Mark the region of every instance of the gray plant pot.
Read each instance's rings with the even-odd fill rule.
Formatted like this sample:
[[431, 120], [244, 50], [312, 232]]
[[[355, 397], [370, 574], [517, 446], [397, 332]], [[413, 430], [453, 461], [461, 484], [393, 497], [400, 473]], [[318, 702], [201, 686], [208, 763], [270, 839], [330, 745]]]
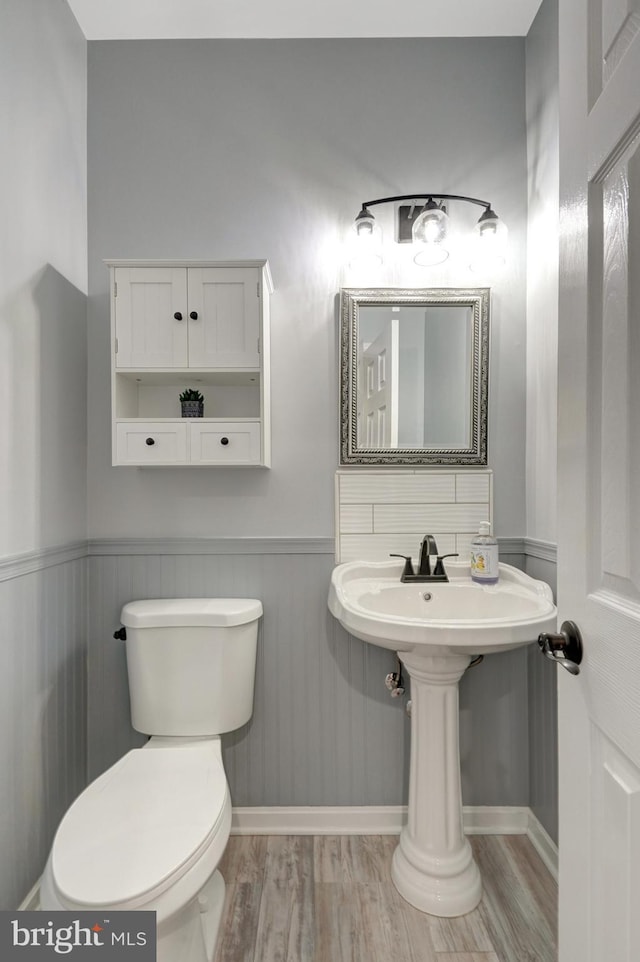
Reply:
[[181, 401], [181, 412], [183, 418], [202, 418], [204, 415], [204, 402], [200, 401]]

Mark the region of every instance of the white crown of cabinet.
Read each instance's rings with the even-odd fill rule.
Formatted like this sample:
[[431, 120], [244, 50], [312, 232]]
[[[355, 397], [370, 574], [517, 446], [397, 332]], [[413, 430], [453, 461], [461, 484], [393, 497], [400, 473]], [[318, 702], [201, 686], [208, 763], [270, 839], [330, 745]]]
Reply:
[[[269, 395], [269, 297], [273, 290], [268, 262], [173, 262], [107, 261], [111, 274], [112, 461], [114, 465], [241, 465], [270, 466]], [[181, 418], [179, 394], [190, 387], [205, 396], [202, 418]]]

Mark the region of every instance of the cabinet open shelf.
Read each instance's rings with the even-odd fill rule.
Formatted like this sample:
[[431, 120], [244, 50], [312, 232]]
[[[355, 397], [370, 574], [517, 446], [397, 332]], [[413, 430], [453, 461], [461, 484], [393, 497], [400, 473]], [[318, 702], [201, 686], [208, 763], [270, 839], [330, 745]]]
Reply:
[[181, 418], [179, 394], [189, 387], [199, 390], [204, 396], [204, 417], [230, 418], [239, 417], [259, 418], [261, 413], [261, 378], [259, 372], [202, 372], [197, 374], [169, 372], [146, 372], [115, 373], [115, 414], [117, 419], [130, 418]]

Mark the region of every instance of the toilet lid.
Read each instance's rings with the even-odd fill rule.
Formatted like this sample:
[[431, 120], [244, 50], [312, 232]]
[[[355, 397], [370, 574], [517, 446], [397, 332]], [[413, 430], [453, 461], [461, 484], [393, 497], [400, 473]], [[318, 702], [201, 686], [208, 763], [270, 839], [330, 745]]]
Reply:
[[226, 627], [246, 624], [260, 618], [263, 612], [262, 604], [259, 600], [242, 598], [184, 598], [182, 599], [161, 599], [132, 601], [124, 605], [121, 614], [121, 621], [124, 626], [132, 628], [169, 627], [188, 627], [192, 626], [211, 627]]
[[189, 869], [215, 836], [225, 810], [227, 787], [224, 771], [210, 743], [204, 741], [173, 748], [147, 748], [132, 750], [88, 787], [71, 806], [58, 829], [52, 849], [52, 868], [54, 880], [61, 895], [77, 904], [116, 906], [125, 903], [132, 908], [153, 898]]

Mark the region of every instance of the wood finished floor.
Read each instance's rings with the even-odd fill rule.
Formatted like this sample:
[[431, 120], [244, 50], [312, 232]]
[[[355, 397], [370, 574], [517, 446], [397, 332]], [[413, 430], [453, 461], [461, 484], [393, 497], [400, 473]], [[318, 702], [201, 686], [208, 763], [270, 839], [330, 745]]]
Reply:
[[557, 962], [556, 911], [557, 886], [526, 836], [477, 836], [469, 838], [483, 879], [483, 898], [477, 910], [459, 919], [440, 919], [417, 912], [397, 894], [390, 877], [391, 856], [398, 840], [392, 836], [232, 836], [220, 867], [228, 887], [215, 962]]

